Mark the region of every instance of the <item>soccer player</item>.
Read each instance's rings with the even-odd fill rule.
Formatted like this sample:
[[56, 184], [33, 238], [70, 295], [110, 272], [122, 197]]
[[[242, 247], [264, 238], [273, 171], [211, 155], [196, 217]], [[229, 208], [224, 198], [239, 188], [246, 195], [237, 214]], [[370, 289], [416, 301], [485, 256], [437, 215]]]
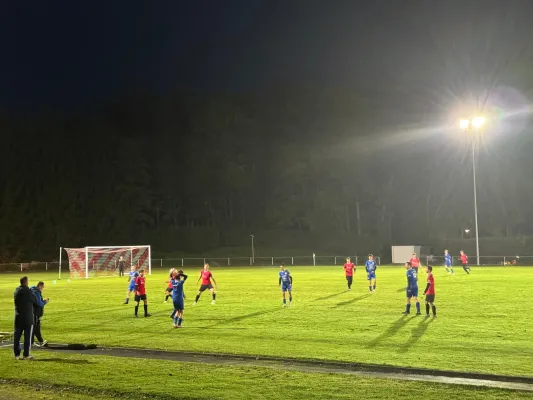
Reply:
[[289, 292], [289, 305], [292, 305], [292, 285], [293, 279], [289, 271], [285, 269], [284, 263], [280, 265], [279, 279], [279, 283], [278, 283], [281, 288], [283, 301], [283, 307], [286, 307], [286, 293]]
[[366, 261], [365, 266], [367, 274], [367, 279], [369, 282], [369, 289], [370, 293], [374, 293], [376, 289], [376, 274], [375, 272], [377, 268], [377, 265], [372, 254], [368, 254], [368, 260]]
[[144, 270], [140, 270], [135, 282], [135, 297], [134, 299], [136, 303], [135, 308], [135, 317], [138, 318], [138, 312], [140, 301], [143, 300], [144, 306], [144, 317], [149, 317], [152, 315], [148, 313], [148, 305], [146, 291], [146, 279], [144, 275]]
[[404, 311], [402, 315], [409, 315], [411, 306], [411, 299], [414, 299], [416, 303], [416, 307], [417, 311], [416, 315], [421, 315], [420, 308], [420, 304], [418, 298], [418, 290], [417, 275], [410, 262], [406, 262], [405, 266], [407, 270], [406, 274], [407, 278], [407, 283], [406, 294], [407, 300], [405, 313]]
[[184, 304], [183, 286], [188, 277], [187, 275], [183, 274], [183, 271], [179, 271], [173, 270], [173, 276], [171, 280], [172, 286], [172, 295], [174, 310], [173, 314], [174, 324], [173, 323], [174, 328], [182, 328]]
[[216, 282], [212, 274], [209, 270], [209, 265], [210, 264], [206, 263], [203, 270], [202, 270], [198, 279], [197, 284], [202, 279], [202, 283], [196, 296], [195, 302], [192, 305], [196, 305], [199, 300], [201, 293], [207, 289], [211, 292], [212, 296], [212, 304], [216, 304], [216, 293], [212, 284], [211, 279], [217, 288]]
[[420, 261], [416, 254], [417, 253], [412, 253], [412, 256], [410, 260], [408, 261], [411, 263], [412, 269], [416, 272], [417, 276], [419, 271]]
[[172, 281], [173, 277], [173, 273], [176, 271], [175, 268], [171, 268], [169, 271], [169, 280], [164, 282], [168, 284], [166, 289], [165, 290], [165, 298], [164, 303], [167, 303], [168, 299], [168, 298], [172, 296], [173, 288]]
[[434, 305], [435, 295], [435, 284], [434, 277], [432, 273], [432, 266], [427, 266], [426, 271], [428, 275], [427, 280], [427, 285], [424, 291], [426, 307], [426, 318], [430, 317], [430, 307], [431, 307], [434, 319], [436, 316], [436, 306]]
[[[177, 279], [180, 279], [181, 277], [185, 278], [182, 280], [185, 281], [188, 277], [188, 275], [185, 275], [182, 270], [178, 270], [177, 273]], [[170, 316], [173, 319], [176, 313], [176, 309], [174, 309]], [[183, 299], [187, 299], [186, 298], [184, 291], [182, 289]], [[174, 288], [173, 286], [173, 288], [172, 291]]]
[[446, 270], [450, 275], [450, 272], [453, 276], [455, 274], [452, 265], [452, 257], [448, 250], [446, 248], [444, 251], [444, 263]]
[[129, 274], [128, 287], [126, 298], [124, 304], [128, 304], [131, 293], [135, 291], [135, 283], [136, 279], [139, 275], [134, 265], [131, 265], [131, 270]]
[[349, 257], [347, 258], [346, 259], [346, 263], [345, 263], [343, 268], [344, 268], [346, 280], [347, 280], [348, 290], [349, 291], [351, 290], [351, 286], [353, 282], [353, 276], [355, 272], [356, 268], [354, 264], [351, 261], [350, 257]]
[[125, 262], [123, 258], [123, 256], [120, 256], [118, 263], [119, 275], [119, 277], [123, 277], [124, 276]]
[[471, 267], [470, 269], [468, 262], [468, 257], [462, 249], [460, 252], [460, 258], [462, 265], [464, 271], [468, 274], [470, 274]]

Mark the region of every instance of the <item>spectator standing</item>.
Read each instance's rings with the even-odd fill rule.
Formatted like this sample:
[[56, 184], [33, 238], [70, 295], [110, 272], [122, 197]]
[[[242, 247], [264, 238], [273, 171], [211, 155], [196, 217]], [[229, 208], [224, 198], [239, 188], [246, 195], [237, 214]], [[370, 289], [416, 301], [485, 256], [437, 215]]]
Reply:
[[23, 334], [24, 336], [24, 344], [23, 359], [33, 360], [33, 356], [30, 355], [30, 351], [34, 318], [33, 307], [38, 304], [37, 299], [28, 286], [28, 276], [23, 276], [20, 280], [20, 286], [14, 291], [15, 318], [14, 325], [14, 353], [16, 359], [20, 359], [21, 351], [20, 340]]
[[[32, 344], [34, 344], [38, 347], [45, 347], [48, 342], [42, 338], [41, 329], [41, 319], [44, 313], [44, 306], [49, 303], [49, 299], [43, 299], [42, 292], [44, 288], [44, 282], [40, 281], [36, 286], [31, 287], [31, 290], [37, 299], [38, 304], [33, 306], [34, 318], [34, 323], [32, 339]], [[37, 343], [35, 342], [35, 338], [37, 339]]]

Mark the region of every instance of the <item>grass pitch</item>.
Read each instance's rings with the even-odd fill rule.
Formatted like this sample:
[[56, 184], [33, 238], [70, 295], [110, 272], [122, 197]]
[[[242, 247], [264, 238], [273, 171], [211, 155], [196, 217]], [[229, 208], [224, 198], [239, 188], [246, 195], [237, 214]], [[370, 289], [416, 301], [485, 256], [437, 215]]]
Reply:
[[[133, 319], [133, 305], [123, 305], [127, 285], [126, 279], [117, 277], [53, 282], [55, 274], [29, 274], [31, 285], [42, 279], [46, 282], [44, 295], [51, 298], [42, 323], [44, 337], [54, 343], [95, 343], [99, 345], [119, 346], [335, 360], [514, 375], [533, 376], [533, 321], [533, 299], [530, 294], [533, 283], [533, 268], [474, 268], [469, 276], [457, 267], [455, 276], [448, 276], [442, 268], [435, 269], [438, 318], [429, 320], [415, 316], [401, 317], [405, 302], [405, 269], [398, 267], [380, 267], [377, 272], [377, 293], [369, 295], [365, 273], [357, 272], [351, 292], [347, 292], [342, 267], [290, 267], [294, 280], [294, 304], [283, 310], [278, 285], [278, 268], [213, 268], [213, 273], [219, 285], [216, 305], [211, 305], [209, 293], [203, 294], [198, 305], [192, 306], [197, 289], [196, 280], [200, 269], [184, 268], [189, 277], [184, 289], [187, 296], [183, 330], [172, 329], [170, 315], [172, 303], [163, 304], [165, 283], [167, 271], [157, 271], [146, 280], [152, 318], [141, 318]], [[2, 275], [0, 287], [0, 331], [11, 331], [13, 322], [12, 296], [19, 279], [18, 275]], [[425, 273], [420, 273], [420, 293], [425, 288]]]

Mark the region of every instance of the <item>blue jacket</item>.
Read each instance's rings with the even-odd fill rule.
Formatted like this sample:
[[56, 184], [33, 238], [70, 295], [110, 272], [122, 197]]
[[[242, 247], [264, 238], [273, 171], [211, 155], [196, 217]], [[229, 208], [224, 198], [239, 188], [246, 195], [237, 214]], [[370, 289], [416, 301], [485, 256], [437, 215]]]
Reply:
[[36, 297], [37, 301], [34, 305], [34, 315], [37, 317], [42, 317], [44, 313], [44, 306], [48, 303], [43, 299], [41, 291], [35, 286], [33, 286], [30, 288], [34, 296]]

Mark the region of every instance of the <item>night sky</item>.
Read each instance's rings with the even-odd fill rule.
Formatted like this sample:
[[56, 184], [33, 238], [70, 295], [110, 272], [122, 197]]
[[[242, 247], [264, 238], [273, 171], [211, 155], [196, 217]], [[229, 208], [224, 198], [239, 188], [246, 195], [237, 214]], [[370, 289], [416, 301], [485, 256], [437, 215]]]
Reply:
[[[527, 0], [369, 1], [270, 0], [180, 1], [21, 1], [6, 1], [0, 6], [2, 47], [0, 90], [0, 121], [10, 157], [2, 160], [6, 168], [25, 159], [16, 176], [4, 178], [4, 211], [26, 215], [16, 197], [36, 199], [27, 208], [50, 210], [42, 194], [54, 191], [65, 200], [32, 228], [35, 233], [43, 226], [58, 224], [67, 209], [79, 218], [71, 227], [58, 230], [39, 247], [84, 245], [108, 232], [107, 241], [130, 243], [128, 235], [114, 239], [109, 227], [137, 232], [198, 227], [225, 232], [233, 230], [281, 229], [314, 232], [334, 228], [352, 233], [358, 224], [357, 238], [369, 235], [375, 243], [414, 241], [407, 226], [415, 215], [421, 219], [417, 242], [429, 236], [451, 237], [472, 224], [471, 167], [468, 139], [457, 129], [457, 118], [482, 113], [490, 120], [479, 146], [481, 213], [486, 217], [480, 233], [486, 236], [513, 236], [515, 232], [533, 234], [531, 203], [533, 194], [524, 183], [533, 167], [529, 155], [533, 146], [530, 117], [533, 92], [533, 2]], [[89, 182], [96, 176], [106, 180], [106, 190], [136, 190], [124, 198], [148, 194], [131, 208], [133, 221], [92, 225], [87, 216], [117, 198], [103, 199], [97, 185], [76, 187], [75, 181]], [[338, 204], [321, 200], [320, 193], [341, 193], [354, 189]], [[4, 237], [0, 244], [15, 250], [32, 244], [20, 245], [20, 237]], [[393, 197], [406, 192], [415, 200], [402, 205]], [[213, 247], [237, 243], [220, 235]], [[446, 219], [451, 224], [441, 233], [434, 227]], [[100, 147], [83, 148], [78, 144], [88, 139]], [[23, 181], [25, 188], [15, 192], [14, 188]], [[138, 241], [149, 242], [141, 233]], [[279, 210], [279, 201], [288, 208]]]

